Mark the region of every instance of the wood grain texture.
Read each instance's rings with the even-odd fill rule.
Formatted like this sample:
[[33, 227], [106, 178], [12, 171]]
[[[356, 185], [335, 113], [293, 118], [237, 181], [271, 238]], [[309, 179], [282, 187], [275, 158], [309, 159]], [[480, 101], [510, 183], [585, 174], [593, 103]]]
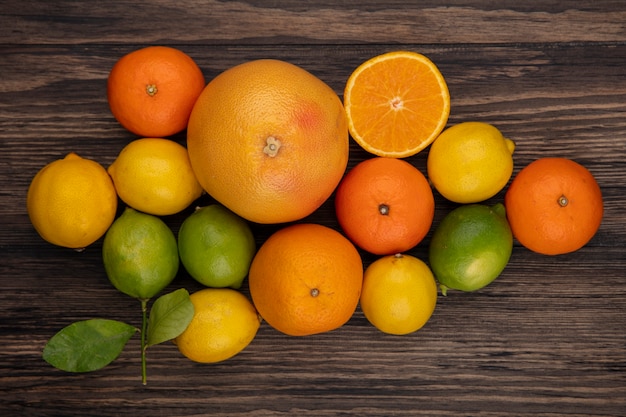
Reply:
[[124, 2], [38, 1], [4, 2], [4, 14], [13, 24], [0, 27], [0, 36], [28, 44], [52, 44], [101, 42], [128, 43], [158, 43], [168, 40], [187, 43], [275, 43], [395, 43], [417, 42], [425, 44], [445, 43], [559, 42], [594, 41], [598, 42], [621, 41], [626, 40], [626, 7], [621, 1], [559, 1], [555, 2], [483, 1], [451, 1], [444, 5], [434, 0], [422, 2], [398, 1], [344, 1], [304, 2], [295, 0], [271, 1], [199, 1], [175, 2], [161, 0], [128, 4]]
[[[284, 1], [90, 2], [8, 1], [0, 5], [0, 390], [1, 416], [82, 416], [86, 415], [225, 416], [621, 416], [626, 415], [626, 213], [626, 4], [619, 1], [494, 2], [490, 1], [410, 2]], [[495, 283], [474, 294], [454, 292], [440, 298], [434, 316], [420, 332], [404, 337], [386, 336], [370, 326], [359, 309], [345, 327], [331, 333], [303, 338], [286, 337], [263, 324], [251, 346], [229, 361], [205, 366], [185, 360], [169, 342], [148, 349], [148, 386], [140, 385], [139, 339], [134, 337], [115, 363], [95, 373], [71, 375], [50, 367], [40, 358], [43, 345], [56, 331], [76, 320], [102, 316], [140, 325], [139, 303], [117, 292], [108, 282], [101, 264], [101, 240], [80, 253], [46, 244], [33, 230], [25, 209], [26, 190], [34, 174], [45, 164], [72, 151], [108, 166], [133, 135], [117, 125], [106, 105], [106, 78], [114, 62], [125, 53], [150, 43], [177, 46], [195, 58], [208, 80], [233, 65], [256, 58], [280, 58], [300, 65], [327, 82], [340, 96], [350, 71], [370, 56], [396, 49], [411, 49], [431, 57], [448, 81], [452, 99], [450, 125], [470, 119], [491, 122], [516, 142], [515, 171], [542, 156], [564, 156], [581, 162], [594, 173], [603, 191], [606, 213], [599, 232], [586, 247], [575, 253], [554, 257], [537, 255], [515, 243], [512, 260]], [[306, 220], [338, 228], [331, 199]], [[193, 292], [201, 287], [182, 271], [168, 290], [184, 287]], [[436, 195], [435, 225], [455, 206]], [[252, 225], [259, 244], [281, 226]], [[352, 141], [349, 168], [369, 156]], [[176, 231], [191, 209], [164, 219]], [[425, 173], [427, 151], [407, 159]], [[422, 243], [408, 253], [427, 259], [427, 245]], [[361, 252], [366, 265], [376, 258]], [[502, 201], [503, 192], [487, 202]], [[172, 138], [184, 144], [184, 133]], [[197, 204], [212, 202], [206, 195]]]

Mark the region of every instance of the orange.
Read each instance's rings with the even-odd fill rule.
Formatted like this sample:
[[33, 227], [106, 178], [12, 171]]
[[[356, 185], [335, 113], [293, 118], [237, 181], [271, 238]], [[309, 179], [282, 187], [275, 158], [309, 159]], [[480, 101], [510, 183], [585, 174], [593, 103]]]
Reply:
[[428, 232], [432, 224], [435, 204], [432, 190], [425, 176], [415, 167], [402, 159], [376, 157], [361, 162], [349, 171], [338, 187], [335, 199], [336, 214], [340, 225], [348, 237], [358, 246], [373, 254], [386, 255], [407, 251], [421, 242]]
[[108, 101], [113, 115], [123, 127], [140, 136], [149, 137], [166, 137], [184, 130], [195, 101], [205, 86], [205, 79], [200, 69], [192, 58], [178, 49], [161, 46], [150, 46], [129, 53], [117, 61], [109, 74], [107, 88]]
[[338, 96], [328, 85], [300, 67], [278, 60], [257, 60], [241, 64], [225, 71], [211, 81], [196, 102], [189, 121], [187, 143], [192, 167], [201, 185], [214, 198], [240, 216], [257, 223], [279, 223], [297, 220], [309, 215], [328, 199], [343, 176], [348, 162], [349, 139], [344, 109]]
[[408, 51], [394, 51], [371, 58], [358, 66], [348, 79], [344, 93], [344, 104], [348, 119], [350, 133], [356, 142], [367, 151], [379, 156], [403, 158], [416, 154], [433, 142], [446, 125], [450, 111], [450, 98], [448, 88], [444, 78], [434, 63], [424, 55]]
[[513, 180], [505, 195], [505, 203], [507, 215], [514, 237], [525, 247], [540, 254], [554, 255], [572, 252], [582, 248], [595, 234], [600, 226], [603, 215], [603, 202], [600, 187], [588, 169], [574, 161], [564, 158], [543, 158], [534, 161], [522, 169]]
[[363, 265], [360, 255], [352, 243], [341, 234], [333, 229], [317, 224], [302, 223], [285, 227], [271, 235], [261, 247], [253, 260], [249, 273], [249, 290], [254, 304], [259, 314], [270, 326], [288, 335], [303, 336], [326, 332], [339, 328], [349, 320], [355, 311], [361, 292], [363, 276]]

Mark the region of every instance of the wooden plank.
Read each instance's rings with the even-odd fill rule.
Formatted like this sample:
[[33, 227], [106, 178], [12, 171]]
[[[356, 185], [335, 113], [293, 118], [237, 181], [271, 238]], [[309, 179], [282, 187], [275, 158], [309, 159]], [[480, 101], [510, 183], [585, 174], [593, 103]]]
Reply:
[[126, 44], [192, 43], [215, 44], [248, 44], [409, 43], [418, 42], [427, 44], [551, 42], [576, 42], [580, 41], [609, 42], [626, 40], [626, 4], [618, 1], [515, 2], [456, 1], [443, 4], [434, 0], [423, 2], [396, 1], [382, 2], [375, 1], [339, 2], [304, 3], [297, 1], [247, 2], [207, 1], [170, 2], [165, 0], [128, 4], [124, 2], [35, 1], [5, 2], [1, 7], [0, 39], [8, 39], [21, 44], [54, 44], [103, 42]]

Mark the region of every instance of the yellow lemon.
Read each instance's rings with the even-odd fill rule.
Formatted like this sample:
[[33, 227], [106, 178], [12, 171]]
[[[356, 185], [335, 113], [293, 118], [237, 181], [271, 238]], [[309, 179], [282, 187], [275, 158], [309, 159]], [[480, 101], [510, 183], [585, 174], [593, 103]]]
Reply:
[[504, 188], [512, 175], [513, 167], [513, 154], [515, 145], [513, 141], [504, 137], [497, 128], [489, 124], [481, 122], [464, 122], [446, 129], [432, 144], [428, 155], [427, 166], [429, 179], [438, 192], [448, 200], [462, 204], [480, 202], [491, 198]]
[[412, 256], [403, 254], [396, 254], [380, 258], [369, 265], [365, 272], [360, 302], [362, 311], [369, 322], [382, 332], [397, 335], [403, 335], [417, 331], [425, 325], [432, 315], [435, 309], [437, 298], [437, 285], [432, 272], [424, 262]]
[[254, 306], [242, 293], [230, 288], [207, 288], [191, 294], [190, 298], [194, 308], [194, 316], [185, 331], [177, 337], [174, 341], [181, 353], [191, 360], [202, 363], [215, 363], [231, 358], [240, 352], [252, 342], [260, 326], [260, 318]]
[[162, 138], [142, 138], [134, 141], [124, 147], [114, 162], [108, 169], [118, 194], [125, 203], [137, 210], [154, 215], [168, 215], [177, 213], [188, 207], [191, 203], [201, 195], [203, 191], [192, 170], [187, 151], [185, 147], [171, 140]]
[[74, 153], [70, 153], [64, 158], [52, 162], [41, 169], [32, 180], [27, 195], [27, 209], [32, 224], [43, 239], [55, 245], [77, 249], [82, 249], [99, 239], [107, 230], [114, 220], [118, 201], [114, 185], [106, 171], [99, 163], [81, 157]]

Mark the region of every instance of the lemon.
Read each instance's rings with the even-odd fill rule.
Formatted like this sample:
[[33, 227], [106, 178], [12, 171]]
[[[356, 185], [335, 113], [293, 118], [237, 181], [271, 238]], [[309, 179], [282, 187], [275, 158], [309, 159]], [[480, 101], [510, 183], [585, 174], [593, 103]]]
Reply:
[[248, 223], [242, 218], [223, 206], [216, 204], [204, 207], [199, 207], [182, 222], [178, 235], [178, 248], [181, 261], [188, 273], [199, 282], [209, 287], [226, 287], [239, 288], [247, 275], [256, 249], [254, 237]]
[[513, 171], [513, 153], [516, 145], [512, 140], [505, 138], [497, 128], [489, 124], [480, 122], [465, 122], [453, 126], [445, 130], [431, 145], [427, 161], [427, 168], [429, 179], [438, 192], [448, 200], [459, 203], [476, 203], [489, 199], [502, 190], [509, 180]]
[[362, 311], [369, 322], [382, 332], [397, 335], [403, 335], [417, 331], [425, 325], [432, 315], [435, 309], [437, 298], [437, 286], [434, 276], [427, 264], [419, 259], [409, 255], [397, 254], [380, 258], [369, 265], [365, 272], [360, 302]]
[[489, 284], [501, 274], [510, 259], [513, 241], [511, 229], [506, 218], [505, 207], [500, 202], [491, 207], [480, 204], [463, 205], [453, 210], [444, 217], [435, 230], [431, 239], [429, 250], [429, 257], [430, 265], [436, 278], [439, 282], [444, 296], [449, 288], [465, 291], [474, 291], [482, 288]]
[[254, 306], [242, 293], [230, 288], [207, 288], [191, 294], [190, 298], [194, 308], [194, 316], [185, 331], [177, 337], [174, 341], [181, 353], [191, 360], [203, 363], [211, 363], [223, 361], [236, 355], [252, 342], [260, 326], [260, 318]]
[[175, 278], [179, 265], [179, 260], [175, 236], [169, 227], [158, 217], [137, 211], [127, 207], [119, 218], [115, 220], [105, 235], [102, 252], [105, 271], [111, 283], [120, 291], [132, 297], [142, 300], [150, 299], [166, 287]]
[[118, 201], [114, 185], [106, 171], [99, 163], [81, 157], [74, 153], [69, 153], [65, 158], [54, 161], [44, 167], [34, 176], [29, 187], [27, 197], [27, 210], [33, 226], [43, 239], [55, 245], [77, 249], [82, 249], [99, 239], [107, 230], [114, 220]]
[[201, 195], [203, 191], [194, 174], [191, 166], [186, 148], [172, 140], [161, 138], [143, 138], [133, 141], [124, 147], [108, 170], [112, 178], [119, 197], [128, 205], [135, 209], [154, 215], [168, 215], [177, 213], [188, 207], [191, 203]]

